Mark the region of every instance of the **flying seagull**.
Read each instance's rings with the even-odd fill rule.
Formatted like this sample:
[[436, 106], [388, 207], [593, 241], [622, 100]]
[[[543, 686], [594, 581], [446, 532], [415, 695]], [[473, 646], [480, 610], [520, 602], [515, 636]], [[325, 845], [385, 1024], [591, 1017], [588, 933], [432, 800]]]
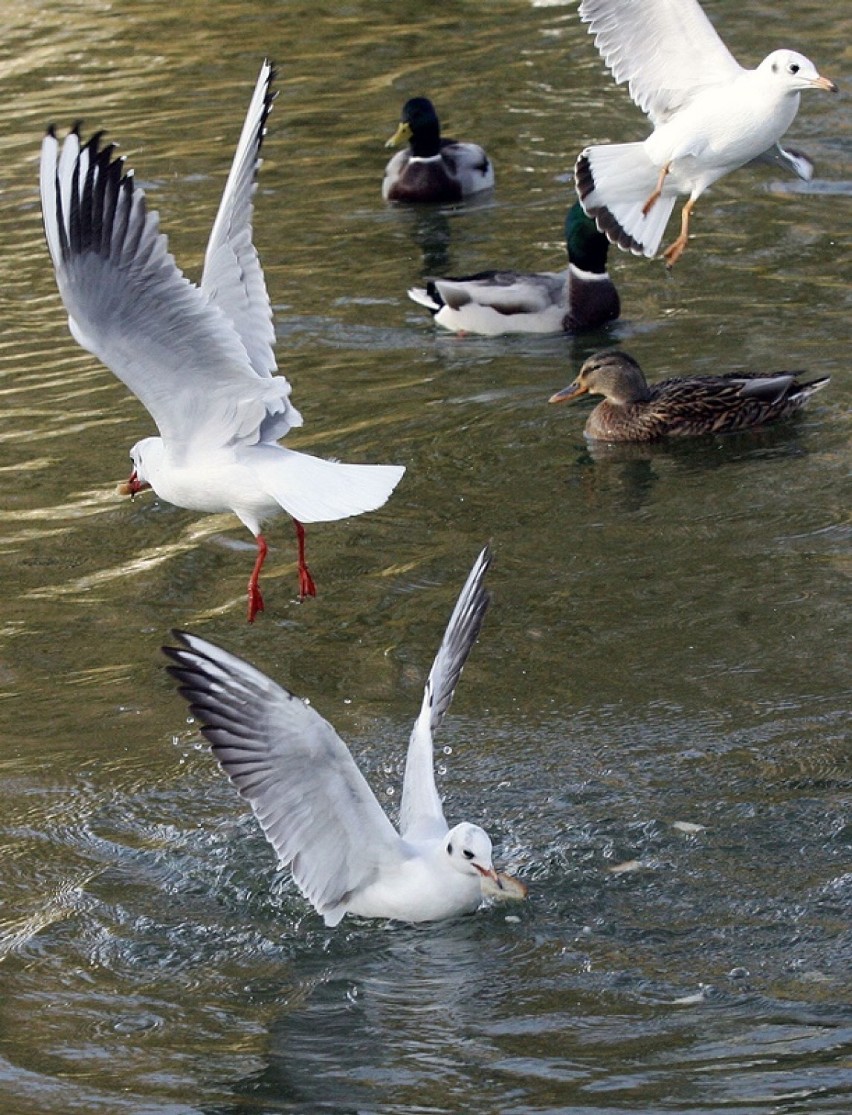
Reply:
[[429, 923], [475, 911], [485, 894], [523, 899], [527, 888], [518, 880], [494, 870], [491, 839], [481, 827], [467, 822], [448, 827], [435, 783], [433, 767], [433, 736], [440, 726], [491, 599], [482, 584], [492, 556], [487, 546], [479, 555], [460, 594], [426, 682], [422, 704], [409, 741], [401, 802], [399, 831], [395, 830], [336, 730], [314, 710], [246, 662], [193, 634], [172, 632], [181, 646], [163, 648], [173, 664], [168, 667], [223, 769], [249, 804], [282, 865], [289, 864], [294, 881], [328, 926], [336, 926], [345, 915]]
[[300, 597], [317, 592], [305, 560], [303, 523], [336, 520], [383, 506], [405, 470], [400, 466], [335, 463], [282, 447], [277, 441], [303, 420], [290, 400], [291, 384], [276, 372], [272, 313], [264, 276], [252, 238], [252, 215], [261, 147], [272, 102], [273, 67], [263, 62], [207, 248], [201, 282], [193, 285], [179, 270], [142, 190], [98, 132], [83, 144], [76, 126], [60, 145], [51, 127], [44, 138], [41, 156], [41, 194], [45, 233], [72, 334], [81, 346], [101, 359], [149, 410], [161, 436], [140, 439], [130, 451], [133, 471], [118, 491], [131, 496], [150, 486], [160, 498], [183, 508], [212, 513], [233, 512], [255, 537], [258, 551], [248, 586], [249, 623], [264, 606], [258, 582], [268, 547], [260, 525], [285, 511], [294, 519], [297, 534]]
[[745, 69], [731, 55], [696, 0], [582, 0], [579, 13], [617, 84], [627, 82], [631, 98], [649, 117], [655, 129], [644, 142], [587, 146], [580, 154], [575, 167], [576, 188], [584, 208], [613, 243], [638, 255], [655, 256], [677, 196], [689, 195], [681, 214], [681, 233], [663, 254], [668, 267], [674, 266], [687, 245], [690, 217], [698, 197], [716, 180], [750, 161], [779, 155], [788, 167], [809, 178], [811, 165], [797, 153], [786, 151], [777, 144], [796, 117], [802, 90], [838, 91], [835, 83], [820, 75], [807, 57], [788, 49], [773, 50], [754, 71]]

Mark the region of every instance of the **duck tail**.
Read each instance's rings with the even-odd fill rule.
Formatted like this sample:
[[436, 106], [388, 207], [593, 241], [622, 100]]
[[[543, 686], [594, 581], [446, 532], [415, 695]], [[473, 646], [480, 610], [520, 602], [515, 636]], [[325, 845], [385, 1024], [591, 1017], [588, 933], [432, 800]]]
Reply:
[[798, 384], [790, 396], [791, 401], [793, 401], [799, 406], [803, 406], [812, 395], [826, 386], [830, 383], [830, 376], [825, 376], [818, 379]]
[[576, 188], [584, 210], [611, 242], [633, 254], [653, 257], [657, 252], [676, 199], [676, 194], [662, 194], [645, 215], [642, 208], [657, 186], [659, 170], [647, 156], [643, 143], [593, 145], [582, 151], [575, 165]]
[[429, 281], [426, 288], [411, 287], [407, 292], [408, 296], [416, 303], [425, 307], [433, 314], [438, 313], [444, 304], [433, 281]]

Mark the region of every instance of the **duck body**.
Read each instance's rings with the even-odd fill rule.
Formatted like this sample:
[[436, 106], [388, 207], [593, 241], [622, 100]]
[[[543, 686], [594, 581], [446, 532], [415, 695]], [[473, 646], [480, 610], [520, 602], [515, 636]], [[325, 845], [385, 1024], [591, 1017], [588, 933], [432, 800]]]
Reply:
[[718, 375], [669, 378], [649, 385], [638, 363], [626, 353], [608, 350], [587, 359], [574, 382], [550, 398], [551, 403], [569, 401], [587, 393], [605, 395], [588, 418], [584, 431], [587, 438], [612, 442], [650, 442], [672, 437], [688, 437], [732, 432], [759, 427], [789, 416], [801, 408], [813, 394], [830, 382], [828, 377], [800, 383], [801, 372], [755, 373], [734, 372]]
[[598, 327], [619, 317], [620, 298], [606, 268], [609, 243], [583, 211], [579, 202], [569, 209], [565, 223], [565, 234], [569, 263], [567, 269], [557, 272], [521, 272], [509, 270], [491, 270], [460, 278], [428, 279], [424, 288], [410, 288], [409, 298], [430, 310], [436, 323], [455, 332], [494, 336], [511, 333], [540, 333], [577, 332]]
[[385, 200], [410, 203], [456, 203], [475, 193], [492, 188], [494, 184], [494, 171], [491, 162], [483, 148], [477, 144], [441, 137], [439, 120], [433, 105], [427, 98], [418, 97], [408, 100], [403, 107], [400, 124], [395, 134], [387, 142], [388, 147], [408, 140], [408, 148], [396, 153], [386, 165], [382, 186], [382, 195]]

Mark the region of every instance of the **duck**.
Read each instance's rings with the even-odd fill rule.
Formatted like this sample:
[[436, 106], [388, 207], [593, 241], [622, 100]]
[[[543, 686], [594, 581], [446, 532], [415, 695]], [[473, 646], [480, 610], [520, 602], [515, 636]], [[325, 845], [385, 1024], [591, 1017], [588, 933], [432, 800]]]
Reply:
[[656, 255], [678, 195], [688, 195], [681, 211], [680, 233], [662, 254], [670, 269], [686, 250], [692, 212], [702, 192], [723, 176], [769, 153], [785, 155], [778, 143], [798, 115], [801, 93], [815, 90], [836, 93], [837, 84], [820, 74], [808, 58], [793, 49], [772, 50], [754, 70], [739, 65], [696, 0], [643, 0], [581, 0], [579, 13], [617, 85], [626, 82], [631, 99], [648, 115], [654, 130], [643, 142], [589, 145], [580, 153], [575, 166], [576, 188], [586, 211], [619, 248], [651, 258]]
[[605, 350], [588, 357], [575, 380], [550, 398], [551, 404], [571, 401], [585, 394], [602, 394], [605, 400], [597, 405], [586, 422], [585, 436], [590, 439], [614, 442], [650, 442], [672, 437], [682, 437], [724, 433], [759, 427], [791, 415], [802, 407], [812, 395], [830, 382], [828, 376], [800, 383], [801, 371], [757, 373], [737, 372], [706, 376], [674, 377], [649, 385], [638, 362], [625, 351]]
[[567, 212], [563, 227], [569, 264], [563, 271], [530, 273], [507, 270], [492, 270], [458, 278], [428, 279], [425, 287], [413, 287], [407, 292], [410, 299], [430, 310], [436, 323], [451, 331], [491, 336], [513, 333], [549, 334], [594, 329], [618, 318], [620, 311], [619, 295], [607, 271], [608, 240], [585, 213], [580, 203], [576, 201]]
[[477, 144], [441, 137], [439, 118], [431, 101], [425, 97], [415, 97], [406, 101], [402, 108], [399, 127], [385, 145], [389, 147], [408, 141], [408, 148], [395, 154], [386, 166], [382, 186], [382, 197], [388, 201], [426, 203], [453, 203], [494, 186], [494, 172], [492, 163], [483, 148]]

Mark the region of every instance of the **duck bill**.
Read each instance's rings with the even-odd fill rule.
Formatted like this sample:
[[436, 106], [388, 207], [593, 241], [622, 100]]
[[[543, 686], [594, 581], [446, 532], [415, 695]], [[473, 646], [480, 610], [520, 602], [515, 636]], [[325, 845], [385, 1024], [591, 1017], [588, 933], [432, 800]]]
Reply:
[[504, 900], [524, 900], [528, 893], [528, 887], [520, 880], [506, 873], [496, 872], [492, 867], [488, 872], [480, 868], [482, 896], [498, 898]]
[[549, 403], [559, 403], [571, 401], [588, 392], [588, 387], [576, 380], [550, 397]]
[[408, 141], [411, 135], [411, 128], [407, 123], [401, 122], [398, 127], [393, 136], [386, 141], [385, 147], [394, 147]]
[[116, 490], [119, 495], [133, 497], [140, 492], [150, 488], [152, 486], [147, 482], [140, 481], [136, 470], [134, 469], [127, 481], [120, 482], [117, 486]]
[[831, 80], [822, 76], [820, 76], [815, 79], [811, 83], [814, 88], [833, 93], [838, 93], [838, 86]]

